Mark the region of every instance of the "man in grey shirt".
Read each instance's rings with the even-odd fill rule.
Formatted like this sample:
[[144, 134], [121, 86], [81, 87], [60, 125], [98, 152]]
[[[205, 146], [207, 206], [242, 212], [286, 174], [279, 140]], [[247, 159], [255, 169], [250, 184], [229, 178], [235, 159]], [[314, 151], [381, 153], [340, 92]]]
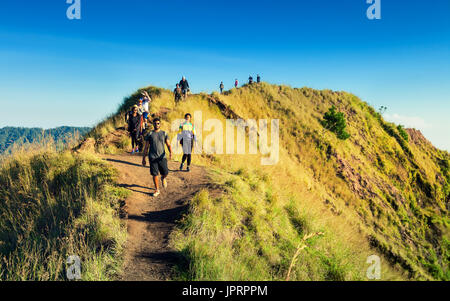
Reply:
[[142, 165], [146, 167], [146, 157], [148, 153], [150, 165], [150, 172], [153, 178], [153, 181], [155, 185], [156, 191], [153, 195], [155, 197], [160, 194], [159, 183], [159, 174], [161, 174], [162, 183], [164, 188], [168, 187], [167, 186], [167, 181], [166, 179], [169, 173], [168, 165], [165, 150], [166, 145], [170, 153], [169, 158], [172, 159], [172, 150], [167, 133], [161, 130], [160, 131], [161, 123], [160, 118], [155, 118], [153, 121], [154, 130], [149, 133], [145, 138], [146, 143], [145, 144], [143, 155]]

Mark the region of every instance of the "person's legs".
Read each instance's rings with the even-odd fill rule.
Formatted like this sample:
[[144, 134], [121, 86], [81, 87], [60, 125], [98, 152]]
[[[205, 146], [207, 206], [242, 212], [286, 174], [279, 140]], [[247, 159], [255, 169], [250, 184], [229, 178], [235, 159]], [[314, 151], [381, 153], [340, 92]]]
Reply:
[[165, 159], [160, 160], [158, 165], [159, 171], [161, 175], [162, 183], [164, 188], [167, 188], [167, 183], [166, 179], [169, 173], [168, 165], [167, 160], [167, 159], [163, 158]]
[[133, 153], [135, 150], [135, 148], [137, 144], [136, 138], [134, 134], [131, 134], [132, 150]]
[[159, 184], [159, 176], [153, 176], [153, 180], [155, 187], [156, 191], [158, 192], [160, 191]]
[[137, 130], [135, 137], [135, 143], [136, 147], [135, 152], [139, 152], [139, 142], [140, 134]]
[[159, 181], [159, 171], [158, 162], [156, 161], [150, 161], [150, 172], [152, 176], [156, 191], [155, 192], [153, 195], [154, 196], [158, 196], [160, 192]]
[[187, 158], [187, 156], [188, 155], [184, 154], [183, 153], [182, 162], [180, 165], [180, 170], [182, 170], [185, 162]]
[[186, 170], [189, 172], [190, 171], [191, 159], [192, 155], [190, 154], [186, 155], [187, 157], [187, 166]]
[[193, 148], [193, 140], [191, 139], [186, 139], [185, 143], [183, 145], [183, 151], [185, 155], [184, 154], [183, 161], [184, 164], [184, 160], [187, 160], [187, 171], [189, 171], [191, 163], [192, 154]]
[[162, 184], [164, 188], [167, 188], [167, 180], [166, 182], [167, 175], [163, 176], [161, 176], [161, 178]]

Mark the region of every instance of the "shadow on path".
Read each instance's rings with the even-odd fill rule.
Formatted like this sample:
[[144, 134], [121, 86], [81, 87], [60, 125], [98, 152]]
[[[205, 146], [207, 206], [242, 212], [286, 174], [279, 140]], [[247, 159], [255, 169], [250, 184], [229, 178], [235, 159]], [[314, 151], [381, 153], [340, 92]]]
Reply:
[[[124, 188], [131, 191], [143, 194], [150, 196], [154, 196], [153, 195], [156, 190], [153, 188], [146, 187], [138, 185], [132, 184], [134, 185], [124, 184], [119, 184], [118, 186], [122, 188]], [[152, 191], [153, 192], [147, 192], [138, 190], [132, 188], [140, 188]]]
[[106, 161], [111, 162], [119, 163], [133, 166], [145, 168], [148, 168], [148, 166], [145, 167], [139, 164], [136, 164], [131, 162], [120, 160], [107, 158]]
[[184, 256], [180, 252], [170, 251], [163, 251], [161, 252], [152, 252], [150, 253], [144, 252], [138, 255], [139, 257], [148, 259], [155, 263], [165, 263], [169, 262], [173, 264], [174, 263], [184, 262], [186, 260]]
[[159, 222], [166, 223], [175, 224], [176, 222], [188, 208], [188, 204], [183, 206], [181, 206], [169, 209], [158, 211], [145, 212], [142, 216], [134, 215], [128, 215], [128, 219], [144, 222], [151, 223], [161, 223]]

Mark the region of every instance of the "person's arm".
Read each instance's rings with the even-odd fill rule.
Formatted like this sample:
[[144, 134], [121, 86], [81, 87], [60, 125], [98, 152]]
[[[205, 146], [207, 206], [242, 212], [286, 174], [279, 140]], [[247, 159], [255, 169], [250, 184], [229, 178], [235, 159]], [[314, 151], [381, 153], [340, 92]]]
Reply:
[[165, 143], [169, 151], [169, 159], [172, 160], [172, 145], [171, 147], [170, 142], [167, 135], [166, 138]]
[[147, 91], [144, 90], [143, 93], [144, 96], [148, 98], [146, 99], [148, 99], [149, 103], [153, 101], [152, 100]]
[[143, 153], [142, 165], [145, 167], [146, 165], [146, 157], [148, 153], [149, 147], [149, 141], [147, 141], [146, 140], [145, 145]]

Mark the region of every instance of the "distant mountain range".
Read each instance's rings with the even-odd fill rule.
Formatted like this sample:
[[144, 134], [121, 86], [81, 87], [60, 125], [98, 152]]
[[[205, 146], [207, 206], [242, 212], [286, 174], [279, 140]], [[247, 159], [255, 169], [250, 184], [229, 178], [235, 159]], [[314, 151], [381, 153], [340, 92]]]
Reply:
[[22, 145], [24, 144], [40, 142], [51, 137], [57, 144], [64, 144], [77, 135], [82, 136], [91, 130], [87, 127], [73, 127], [63, 126], [59, 127], [45, 130], [41, 128], [33, 128], [11, 127], [5, 127], [0, 129], [0, 154], [7, 152], [11, 149], [13, 145]]

